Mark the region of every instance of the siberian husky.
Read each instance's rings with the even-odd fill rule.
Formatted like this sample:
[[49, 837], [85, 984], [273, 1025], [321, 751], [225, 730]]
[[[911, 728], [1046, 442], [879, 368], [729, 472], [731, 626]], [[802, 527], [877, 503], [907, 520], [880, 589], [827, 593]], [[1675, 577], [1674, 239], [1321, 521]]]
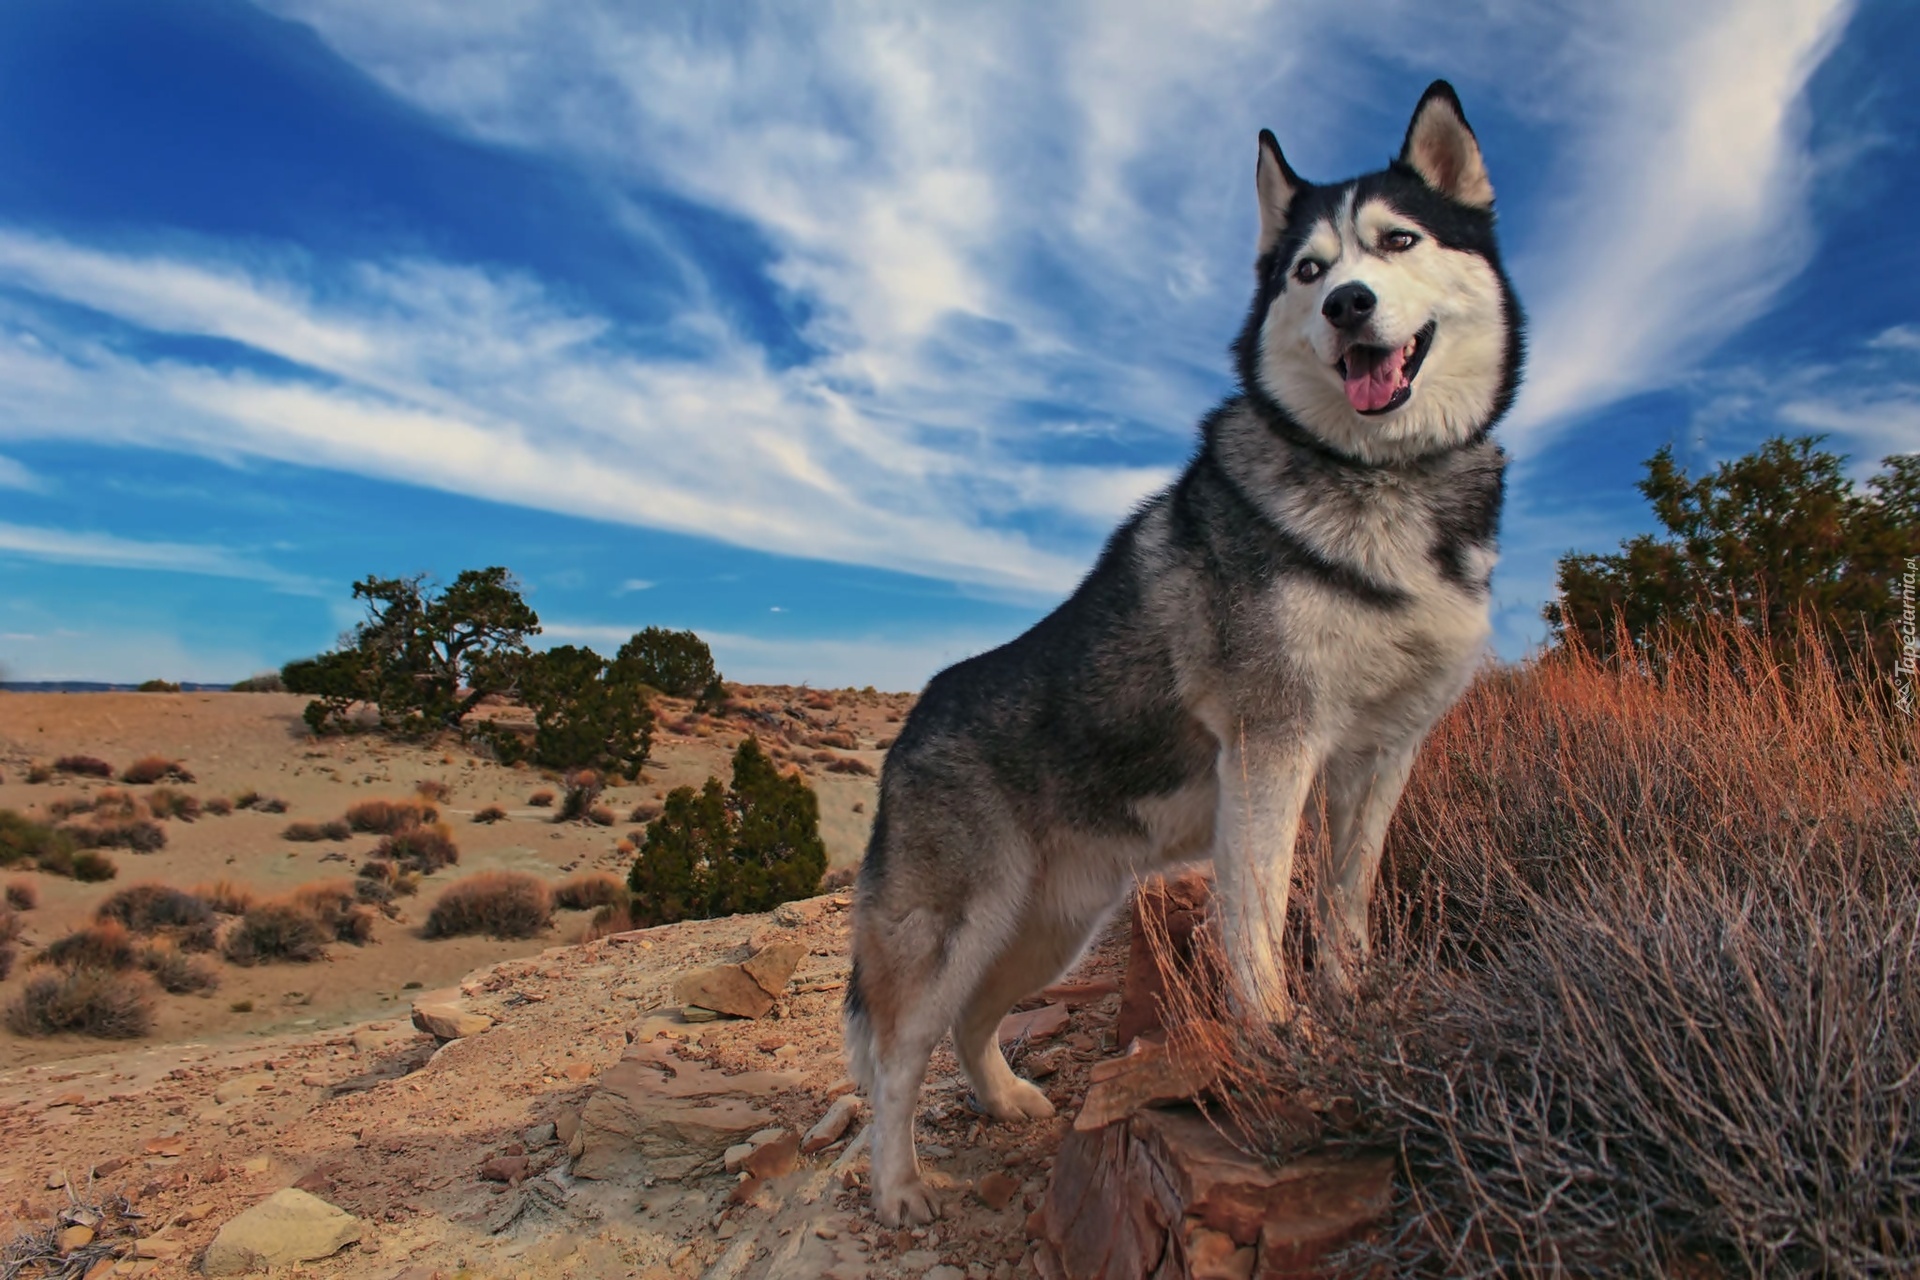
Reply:
[[1470, 679], [1489, 633], [1489, 590], [1505, 458], [1488, 434], [1515, 396], [1522, 364], [1522, 315], [1496, 251], [1492, 189], [1478, 143], [1449, 84], [1436, 81], [1418, 103], [1399, 155], [1386, 169], [1332, 185], [1309, 184], [1290, 169], [1270, 131], [1259, 135], [1257, 290], [1236, 347], [1240, 392], [1210, 413], [1185, 473], [1124, 522], [1073, 595], [1021, 637], [937, 674], [910, 715], [885, 763], [872, 838], [858, 881], [845, 1028], [853, 1073], [872, 1101], [872, 1191], [877, 1218], [889, 1226], [930, 1221], [937, 1207], [916, 1166], [913, 1118], [930, 1053], [949, 1030], [981, 1111], [1005, 1119], [1052, 1115], [1046, 1095], [1009, 1069], [995, 1029], [1012, 1004], [1062, 974], [1139, 877], [1185, 860], [1214, 859], [1221, 930], [1238, 1009], [1248, 1018], [1287, 1019], [1291, 1003], [1280, 947], [1297, 828], [1316, 780], [1326, 808], [1332, 863], [1316, 878], [1317, 977], [1346, 988], [1368, 949], [1367, 912], [1385, 832], [1421, 740]]

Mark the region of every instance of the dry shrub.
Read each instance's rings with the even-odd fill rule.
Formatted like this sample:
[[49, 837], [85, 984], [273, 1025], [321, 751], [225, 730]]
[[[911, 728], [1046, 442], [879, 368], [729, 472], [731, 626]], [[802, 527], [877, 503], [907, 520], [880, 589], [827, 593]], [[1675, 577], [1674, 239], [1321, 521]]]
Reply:
[[35, 909], [38, 905], [38, 889], [32, 882], [24, 879], [15, 879], [8, 882], [5, 888], [5, 900], [7, 907], [15, 911], [26, 911]]
[[835, 868], [825, 873], [820, 883], [821, 893], [838, 892], [851, 888], [856, 883], [859, 867], [855, 866]]
[[[1662, 644], [1641, 667], [1608, 665], [1575, 650], [1483, 675], [1427, 742], [1394, 821], [1373, 920], [1377, 951], [1352, 1002], [1295, 975], [1306, 1016], [1278, 1033], [1256, 1028], [1219, 1050], [1235, 1060], [1232, 1108], [1242, 1123], [1283, 1147], [1280, 1100], [1306, 1092], [1358, 1101], [1358, 1138], [1399, 1149], [1402, 1179], [1393, 1228], [1352, 1260], [1400, 1275], [1666, 1275], [1692, 1258], [1723, 1274], [1906, 1275], [1920, 1265], [1920, 900], [1920, 732], [1878, 699], [1885, 687], [1807, 647], [1790, 669], [1773, 665], [1763, 641], [1726, 626]], [[1206, 992], [1177, 984], [1176, 1019], [1205, 1012]], [[1311, 883], [1317, 838], [1303, 842], [1303, 880]], [[1306, 942], [1295, 911], [1288, 946], [1297, 956]]]
[[0, 981], [6, 980], [10, 975], [17, 958], [17, 949], [11, 942], [0, 942]]
[[873, 766], [860, 758], [848, 756], [835, 758], [827, 767], [827, 772], [868, 777], [874, 776], [876, 772]]
[[77, 815], [91, 813], [96, 807], [96, 798], [88, 794], [74, 797], [60, 797], [53, 800], [45, 806], [48, 815], [58, 821]]
[[527, 804], [532, 807], [542, 808], [551, 807], [556, 799], [555, 794], [549, 790], [540, 790], [530, 794]]
[[481, 873], [450, 885], [431, 908], [424, 931], [431, 938], [480, 933], [502, 938], [526, 938], [546, 930], [551, 925], [552, 897], [544, 883], [528, 873], [499, 871]]
[[605, 872], [587, 872], [569, 878], [554, 886], [552, 893], [555, 907], [568, 910], [584, 910], [616, 903], [625, 904], [628, 894], [625, 885], [620, 878]]
[[453, 790], [449, 783], [437, 779], [422, 779], [415, 784], [415, 792], [422, 800], [445, 804], [450, 798]]
[[67, 755], [56, 759], [52, 767], [54, 771], [79, 776], [110, 778], [114, 775], [112, 766], [107, 762], [98, 758], [84, 755]]
[[618, 856], [630, 858], [637, 854], [638, 847], [632, 839], [623, 837], [615, 843], [615, 851]]
[[197, 798], [170, 788], [156, 787], [147, 796], [147, 806], [156, 819], [178, 819], [184, 822], [193, 822], [201, 815], [201, 805]]
[[206, 813], [214, 816], [229, 817], [234, 810], [234, 803], [225, 797], [213, 797], [203, 801], [203, 807]]
[[116, 971], [132, 968], [139, 952], [133, 935], [123, 924], [113, 920], [103, 920], [76, 930], [48, 945], [36, 958], [36, 962], [68, 968], [87, 968]]
[[227, 940], [225, 955], [233, 963], [245, 966], [277, 962], [307, 963], [323, 958], [329, 937], [327, 929], [312, 914], [289, 902], [277, 901], [257, 905], [247, 910]]
[[17, 940], [24, 927], [18, 915], [11, 909], [0, 908], [0, 944], [10, 944]]
[[133, 1039], [147, 1034], [152, 1025], [153, 1005], [148, 981], [140, 975], [83, 968], [35, 977], [28, 983], [20, 998], [7, 1011], [6, 1021], [10, 1030], [22, 1036], [40, 1037], [70, 1032], [107, 1039]]
[[165, 991], [172, 994], [206, 993], [217, 989], [220, 979], [218, 971], [205, 961], [187, 955], [173, 945], [163, 941], [150, 944], [141, 950], [137, 958], [138, 966], [152, 975], [156, 983]]
[[167, 842], [166, 830], [153, 820], [137, 818], [117, 821], [95, 822], [84, 825], [69, 824], [59, 829], [79, 848], [121, 847], [136, 853], [152, 853], [163, 849]]
[[599, 907], [583, 934], [581, 942], [590, 942], [613, 934], [629, 932], [636, 928], [628, 902], [622, 901]]
[[477, 823], [490, 824], [509, 819], [509, 815], [504, 809], [496, 805], [489, 805], [477, 811], [473, 816], [473, 821]]
[[332, 939], [362, 945], [371, 938], [375, 915], [362, 902], [353, 881], [343, 879], [300, 886], [289, 896], [288, 902], [313, 917]]
[[196, 780], [194, 774], [177, 761], [157, 756], [148, 756], [133, 762], [121, 775], [121, 782], [137, 785], [147, 785], [163, 781], [172, 781], [190, 785]]
[[165, 885], [147, 883], [130, 886], [115, 892], [103, 901], [96, 910], [96, 918], [103, 922], [115, 922], [134, 933], [145, 934], [164, 929], [187, 929], [211, 924], [213, 910], [208, 903], [196, 895]]
[[53, 776], [53, 770], [51, 766], [43, 763], [34, 763], [29, 766], [26, 781], [30, 784], [43, 784], [51, 780]]
[[227, 880], [221, 880], [208, 885], [196, 887], [193, 893], [214, 912], [226, 915], [242, 915], [254, 904], [253, 893], [243, 886]]
[[438, 813], [432, 806], [416, 800], [404, 800], [398, 801], [376, 799], [356, 803], [346, 811], [345, 820], [352, 830], [374, 834], [389, 835], [438, 820]]
[[458, 862], [459, 852], [450, 827], [442, 822], [431, 826], [416, 826], [383, 838], [375, 848], [374, 855], [377, 859], [389, 861], [401, 868], [428, 875]]
[[649, 800], [637, 803], [629, 813], [628, 818], [629, 823], [643, 825], [649, 823], [660, 816], [663, 811], [663, 804], [657, 800]]
[[565, 792], [555, 821], [588, 820], [604, 787], [602, 776], [594, 769], [580, 769], [568, 773], [564, 779]]
[[348, 821], [337, 819], [321, 823], [297, 821], [288, 825], [282, 832], [282, 838], [293, 842], [317, 842], [322, 840], [339, 842], [351, 839], [352, 829]]
[[618, 819], [612, 809], [604, 805], [595, 805], [588, 810], [585, 816], [587, 821], [595, 825], [606, 827], [612, 827]]

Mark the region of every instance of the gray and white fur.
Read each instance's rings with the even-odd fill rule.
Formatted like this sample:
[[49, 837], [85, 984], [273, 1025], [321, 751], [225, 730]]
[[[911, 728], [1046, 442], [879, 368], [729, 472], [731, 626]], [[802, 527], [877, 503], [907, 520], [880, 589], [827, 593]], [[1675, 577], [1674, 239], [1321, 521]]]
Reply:
[[1484, 647], [1505, 459], [1487, 433], [1513, 400], [1522, 364], [1522, 317], [1495, 248], [1492, 184], [1453, 90], [1439, 81], [1421, 98], [1398, 158], [1386, 169], [1335, 185], [1310, 185], [1290, 170], [1270, 132], [1260, 134], [1258, 290], [1236, 350], [1241, 391], [1208, 416], [1186, 471], [1121, 525], [1074, 594], [1021, 637], [934, 676], [887, 757], [872, 837], [858, 884], [845, 1028], [853, 1073], [873, 1103], [872, 1184], [876, 1214], [885, 1225], [929, 1222], [937, 1207], [917, 1169], [913, 1118], [930, 1053], [949, 1031], [980, 1109], [1004, 1120], [1053, 1114], [1042, 1090], [1013, 1074], [997, 1046], [996, 1027], [1010, 1006], [1067, 970], [1138, 877], [1211, 856], [1225, 947], [1239, 1011], [1252, 1019], [1290, 1016], [1280, 943], [1297, 831], [1313, 783], [1321, 783], [1332, 853], [1314, 901], [1318, 976], [1346, 989], [1368, 950], [1367, 911], [1387, 825], [1421, 740], [1467, 683]]

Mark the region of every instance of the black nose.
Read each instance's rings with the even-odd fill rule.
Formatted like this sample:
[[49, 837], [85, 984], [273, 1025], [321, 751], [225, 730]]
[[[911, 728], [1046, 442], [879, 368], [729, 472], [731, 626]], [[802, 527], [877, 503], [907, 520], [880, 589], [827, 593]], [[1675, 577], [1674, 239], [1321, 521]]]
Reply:
[[1350, 282], [1334, 289], [1323, 301], [1322, 314], [1337, 330], [1353, 330], [1366, 323], [1371, 317], [1377, 302], [1376, 296], [1364, 283]]

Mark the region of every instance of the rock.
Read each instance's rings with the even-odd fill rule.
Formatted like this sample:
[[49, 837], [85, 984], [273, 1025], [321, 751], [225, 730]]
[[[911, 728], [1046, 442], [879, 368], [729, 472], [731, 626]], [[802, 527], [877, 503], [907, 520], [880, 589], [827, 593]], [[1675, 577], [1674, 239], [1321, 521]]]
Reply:
[[64, 1254], [85, 1246], [93, 1241], [95, 1233], [92, 1227], [83, 1225], [72, 1225], [64, 1228], [58, 1232], [56, 1239], [58, 1249]]
[[568, 1064], [564, 1069], [563, 1074], [565, 1078], [576, 1081], [583, 1081], [591, 1079], [594, 1074], [594, 1068], [592, 1064], [587, 1062], [574, 1062]]
[[861, 1102], [856, 1094], [846, 1093], [835, 1099], [824, 1115], [805, 1135], [799, 1147], [803, 1154], [812, 1154], [824, 1149], [840, 1139], [861, 1109]]
[[958, 1267], [948, 1264], [941, 1264], [932, 1267], [923, 1273], [923, 1280], [967, 1280], [966, 1274]]
[[284, 1189], [225, 1223], [207, 1249], [202, 1267], [207, 1275], [222, 1276], [328, 1257], [362, 1237], [361, 1221], [325, 1201], [296, 1189]]
[[400, 1042], [411, 1039], [416, 1032], [409, 1030], [398, 1030], [384, 1026], [361, 1028], [352, 1034], [352, 1044], [355, 1052], [365, 1054], [381, 1052]]
[[799, 1164], [799, 1138], [789, 1132], [781, 1131], [781, 1136], [757, 1145], [744, 1162], [743, 1168], [756, 1178], [769, 1179], [780, 1177], [792, 1172]]
[[728, 1147], [723, 1154], [723, 1168], [727, 1174], [737, 1174], [744, 1165], [747, 1158], [756, 1150], [751, 1143], [741, 1142]]
[[128, 1157], [122, 1156], [115, 1156], [102, 1161], [92, 1167], [92, 1175], [97, 1179], [106, 1177], [118, 1171], [129, 1163]]
[[703, 1166], [717, 1167], [726, 1149], [771, 1126], [775, 1117], [757, 1105], [770, 1093], [799, 1086], [802, 1076], [783, 1072], [748, 1072], [728, 1077], [710, 1064], [673, 1057], [671, 1041], [630, 1044], [620, 1060], [601, 1074], [596, 1089], [582, 1109], [574, 1139], [579, 1149], [573, 1172], [578, 1177], [602, 1179], [647, 1175], [676, 1178]]
[[758, 1018], [771, 1011], [775, 999], [741, 965], [719, 964], [690, 971], [678, 977], [673, 988], [675, 1001], [691, 1008], [682, 1012], [689, 1021], [697, 1020], [690, 1009], [703, 1009], [745, 1018]]
[[1008, 1015], [1001, 1021], [998, 1031], [999, 1044], [1006, 1046], [1022, 1041], [1031, 1043], [1051, 1038], [1066, 1028], [1070, 1020], [1069, 1008], [1064, 1004], [1048, 1004], [1038, 1009]]
[[485, 1015], [464, 1010], [451, 1003], [437, 1003], [417, 1002], [412, 1006], [412, 1021], [415, 1026], [444, 1042], [464, 1038], [482, 1033], [493, 1025], [493, 1020]]
[[279, 1082], [273, 1073], [250, 1073], [224, 1081], [213, 1090], [214, 1101], [223, 1105], [254, 1096], [264, 1086], [271, 1087]]
[[203, 1220], [213, 1212], [215, 1205], [211, 1202], [202, 1202], [190, 1206], [177, 1212], [173, 1218], [174, 1225], [186, 1225]]
[[807, 955], [808, 948], [799, 941], [783, 941], [773, 943], [761, 949], [742, 964], [741, 968], [768, 994], [776, 998], [783, 994], [800, 961]]
[[[1157, 1275], [1238, 1275], [1243, 1249], [1251, 1251], [1255, 1277], [1313, 1277], [1328, 1253], [1364, 1235], [1385, 1218], [1391, 1202], [1394, 1156], [1384, 1153], [1318, 1154], [1272, 1167], [1244, 1154], [1203, 1117], [1191, 1112], [1145, 1109], [1118, 1123], [1070, 1133], [1057, 1154], [1047, 1197], [1035, 1220], [1052, 1273], [1076, 1280]], [[1196, 1271], [1189, 1245], [1205, 1250], [1214, 1272]]]
[[[1196, 932], [1204, 922], [1213, 885], [1210, 871], [1201, 870], [1144, 885], [1136, 895], [1132, 910], [1130, 949], [1121, 1006], [1114, 1023], [1114, 1039], [1123, 1048], [1139, 1035], [1160, 1028], [1169, 989], [1191, 992], [1224, 990], [1223, 976], [1213, 971], [1206, 949], [1195, 945]], [[1224, 1009], [1211, 1014], [1226, 1021]]]
[[48, 1102], [47, 1109], [83, 1106], [87, 1100], [82, 1092], [69, 1091], [56, 1096]]
[[778, 905], [773, 912], [773, 919], [781, 925], [790, 928], [795, 928], [816, 922], [825, 916], [831, 900], [821, 897], [786, 902]]
[[1020, 1182], [1005, 1172], [993, 1171], [981, 1178], [974, 1187], [974, 1193], [979, 1200], [990, 1209], [997, 1211], [1007, 1208], [1020, 1191]]
[[1094, 1064], [1089, 1075], [1090, 1086], [1083, 1106], [1073, 1125], [1081, 1131], [1097, 1129], [1130, 1116], [1141, 1108], [1161, 1103], [1188, 1101], [1205, 1095], [1218, 1083], [1231, 1033], [1220, 1023], [1201, 1023], [1187, 1029], [1171, 1044], [1155, 1039], [1136, 1039], [1126, 1055]]
[[185, 1137], [177, 1135], [158, 1137], [147, 1140], [142, 1146], [146, 1154], [167, 1158], [177, 1158], [184, 1155], [189, 1147]]
[[1196, 1225], [1190, 1225], [1186, 1235], [1186, 1247], [1188, 1274], [1193, 1280], [1251, 1280], [1256, 1260], [1256, 1249], [1238, 1245], [1227, 1234]]
[[717, 1021], [726, 1015], [714, 1010], [688, 1004], [679, 1011], [682, 1022], [690, 1023], [701, 1023]]
[[481, 1168], [481, 1175], [484, 1180], [516, 1185], [525, 1179], [529, 1170], [529, 1161], [523, 1154], [491, 1158]]
[[162, 1261], [177, 1259], [186, 1254], [188, 1247], [185, 1242], [156, 1234], [139, 1240], [135, 1242], [134, 1257]]
[[528, 1149], [537, 1149], [555, 1141], [557, 1134], [557, 1127], [555, 1123], [549, 1122], [530, 1127], [522, 1132], [522, 1141]]

